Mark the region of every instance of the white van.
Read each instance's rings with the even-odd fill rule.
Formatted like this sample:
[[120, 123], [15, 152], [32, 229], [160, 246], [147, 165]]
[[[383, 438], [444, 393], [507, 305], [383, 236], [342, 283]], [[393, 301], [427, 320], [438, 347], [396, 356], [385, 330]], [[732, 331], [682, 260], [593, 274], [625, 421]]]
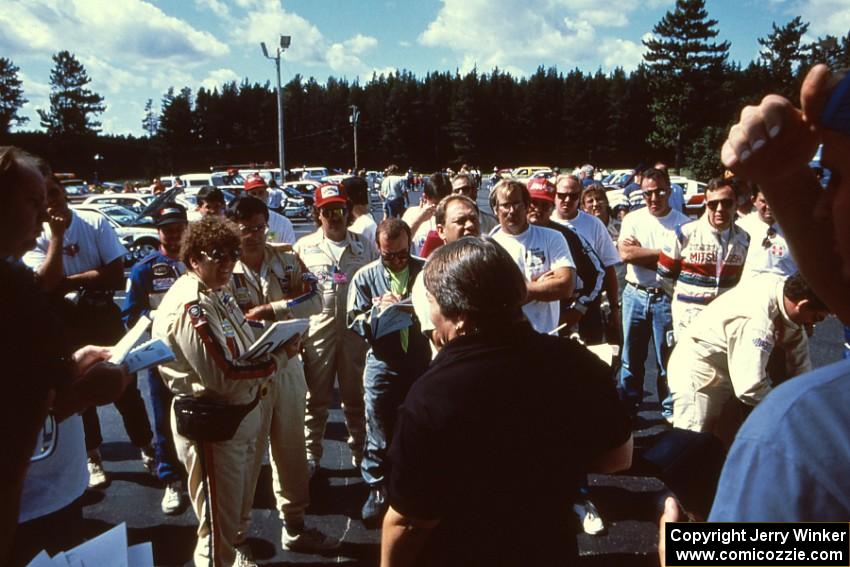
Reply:
[[305, 167], [301, 168], [291, 168], [290, 173], [299, 179], [314, 180], [319, 181], [328, 176], [329, 174], [328, 169], [324, 167]]

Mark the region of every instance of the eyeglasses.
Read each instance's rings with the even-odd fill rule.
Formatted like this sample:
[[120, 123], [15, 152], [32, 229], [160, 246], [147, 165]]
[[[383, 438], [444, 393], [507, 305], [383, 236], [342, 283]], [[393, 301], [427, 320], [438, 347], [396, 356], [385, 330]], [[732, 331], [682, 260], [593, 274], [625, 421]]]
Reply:
[[730, 198], [724, 198], [710, 201], [706, 201], [706, 206], [712, 210], [717, 210], [718, 206], [722, 204], [724, 209], [730, 209], [734, 204], [734, 200]]
[[330, 219], [336, 217], [341, 218], [345, 216], [347, 212], [347, 209], [343, 207], [344, 208], [336, 208], [330, 209], [326, 208], [320, 209], [320, 215], [326, 219]]
[[659, 198], [663, 197], [667, 195], [667, 190], [652, 190], [650, 191], [643, 191], [642, 194], [645, 199], [655, 198]]
[[403, 250], [396, 252], [381, 252], [381, 256], [383, 260], [391, 261], [394, 260], [404, 260], [410, 257], [410, 253], [408, 250]]
[[509, 212], [516, 209], [517, 210], [521, 208], [525, 205], [523, 201], [516, 201], [514, 202], [504, 203], [500, 203], [496, 206], [503, 212]]
[[226, 251], [213, 250], [212, 252], [201, 251], [201, 255], [203, 256], [208, 260], [218, 264], [228, 261], [235, 262], [240, 258], [240, 252], [237, 248], [232, 250]]
[[770, 226], [767, 231], [766, 237], [763, 239], [762, 244], [763, 248], [768, 249], [772, 244], [772, 239], [776, 236], [777, 232], [773, 226]]
[[252, 226], [250, 226], [239, 224], [242, 235], [246, 235], [254, 233], [263, 233], [267, 230], [268, 226], [267, 224], [263, 224]]
[[577, 200], [580, 196], [582, 192], [557, 192], [556, 197], [561, 200]]

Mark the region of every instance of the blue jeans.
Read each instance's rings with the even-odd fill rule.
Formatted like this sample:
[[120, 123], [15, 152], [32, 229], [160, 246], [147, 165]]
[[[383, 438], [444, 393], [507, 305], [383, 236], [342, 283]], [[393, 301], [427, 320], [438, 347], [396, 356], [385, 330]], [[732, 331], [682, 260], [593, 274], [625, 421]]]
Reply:
[[159, 479], [167, 483], [181, 480], [185, 475], [183, 467], [176, 454], [170, 420], [171, 408], [173, 394], [165, 384], [156, 368], [148, 370], [148, 382], [153, 411], [154, 431], [154, 446], [157, 465], [157, 475]]
[[405, 371], [403, 363], [390, 365], [376, 358], [370, 350], [367, 356], [364, 374], [365, 407], [366, 419], [366, 443], [361, 468], [361, 473], [364, 480], [369, 486], [375, 486], [384, 482], [386, 454], [397, 419], [398, 411], [415, 379], [421, 374], [424, 368], [413, 372]]
[[632, 415], [636, 415], [643, 398], [644, 388], [645, 366], [650, 338], [652, 338], [657, 365], [657, 391], [662, 408], [661, 412], [664, 417], [672, 416], [673, 404], [667, 383], [667, 363], [672, 346], [668, 341], [672, 328], [671, 302], [665, 293], [650, 293], [639, 289], [627, 283], [622, 295], [623, 341], [622, 363], [619, 384], [620, 397], [624, 401]]

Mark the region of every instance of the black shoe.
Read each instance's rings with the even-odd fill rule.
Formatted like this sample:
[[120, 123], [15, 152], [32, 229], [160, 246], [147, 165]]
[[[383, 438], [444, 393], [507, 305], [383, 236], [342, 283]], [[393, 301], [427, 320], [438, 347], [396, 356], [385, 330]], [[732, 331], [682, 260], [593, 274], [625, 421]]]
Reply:
[[361, 510], [361, 516], [364, 523], [375, 523], [380, 522], [388, 507], [385, 489], [380, 485], [376, 485], [371, 487], [366, 501]]

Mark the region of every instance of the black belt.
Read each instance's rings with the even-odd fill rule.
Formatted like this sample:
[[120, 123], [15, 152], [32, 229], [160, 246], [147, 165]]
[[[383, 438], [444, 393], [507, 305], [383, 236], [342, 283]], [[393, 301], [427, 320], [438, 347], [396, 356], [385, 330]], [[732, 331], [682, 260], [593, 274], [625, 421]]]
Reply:
[[643, 291], [649, 294], [655, 295], [659, 294], [663, 294], [664, 292], [663, 288], [657, 287], [649, 287], [641, 285], [636, 283], [630, 282], [625, 282], [629, 285], [641, 291]]

